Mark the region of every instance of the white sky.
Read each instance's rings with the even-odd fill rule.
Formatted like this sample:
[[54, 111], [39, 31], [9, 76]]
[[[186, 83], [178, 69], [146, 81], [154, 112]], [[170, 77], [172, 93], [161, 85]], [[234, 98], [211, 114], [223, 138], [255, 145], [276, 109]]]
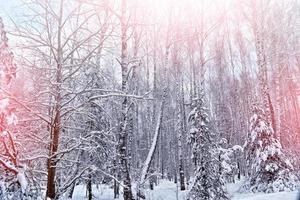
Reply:
[[4, 18], [7, 18], [9, 16], [13, 16], [15, 14], [14, 10], [17, 5], [21, 3], [21, 1], [19, 0], [0, 0], [0, 16]]

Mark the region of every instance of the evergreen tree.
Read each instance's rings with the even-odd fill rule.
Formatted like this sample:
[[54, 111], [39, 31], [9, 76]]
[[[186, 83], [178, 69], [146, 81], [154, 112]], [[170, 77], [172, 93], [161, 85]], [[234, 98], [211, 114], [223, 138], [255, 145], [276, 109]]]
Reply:
[[250, 131], [248, 136], [248, 140], [244, 146], [246, 154], [246, 158], [249, 171], [249, 175], [247, 179], [242, 187], [242, 190], [249, 190], [253, 192], [264, 192], [268, 193], [282, 191], [288, 191], [295, 190], [296, 188], [297, 177], [293, 174], [293, 167], [290, 161], [286, 157], [283, 152], [280, 142], [274, 138], [274, 134], [273, 130], [271, 126], [266, 119], [264, 111], [257, 107], [253, 107], [253, 115], [250, 121]]
[[194, 200], [222, 200], [229, 199], [225, 190], [223, 181], [221, 178], [221, 166], [219, 158], [220, 153], [218, 147], [216, 140], [216, 135], [212, 131], [210, 125], [209, 117], [206, 108], [205, 108], [203, 99], [197, 99], [193, 101], [192, 107], [193, 107], [189, 117], [189, 121], [191, 126], [190, 132], [191, 142], [193, 146], [192, 151], [196, 170], [195, 173], [195, 179], [189, 194], [189, 199]]

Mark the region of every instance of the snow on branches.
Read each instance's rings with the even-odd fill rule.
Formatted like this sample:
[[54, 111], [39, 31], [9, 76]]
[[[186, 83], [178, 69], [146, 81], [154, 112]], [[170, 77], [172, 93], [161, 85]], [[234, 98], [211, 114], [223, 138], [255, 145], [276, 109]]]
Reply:
[[282, 150], [280, 142], [274, 138], [273, 130], [265, 118], [265, 114], [263, 110], [255, 106], [253, 110], [253, 115], [250, 121], [250, 130], [247, 141], [245, 145], [245, 149], [248, 167], [249, 171], [249, 175], [247, 179], [241, 189], [244, 190], [249, 190], [253, 192], [265, 192], [267, 193], [283, 191], [291, 191], [296, 189], [297, 184], [297, 178], [294, 174], [293, 166], [284, 154]]
[[207, 110], [204, 105], [204, 101], [201, 99], [196, 99], [193, 103], [193, 108], [189, 116], [189, 120], [191, 127], [190, 131], [191, 137], [192, 148], [193, 158], [195, 165], [195, 179], [189, 194], [189, 199], [194, 200], [223, 200], [228, 199], [227, 193], [225, 189], [223, 180], [221, 178], [221, 164], [219, 158], [219, 151], [218, 146], [215, 135], [212, 131], [210, 125], [210, 121], [208, 115]]
[[[17, 118], [9, 104], [9, 99], [4, 96], [0, 94], [0, 160], [0, 199], [20, 199], [26, 192], [28, 183], [25, 174], [25, 169], [20, 164], [18, 160], [18, 153], [14, 137], [8, 129], [8, 125], [15, 125], [17, 122]], [[16, 66], [13, 61], [13, 54], [8, 47], [8, 40], [4, 29], [4, 25], [0, 17], [0, 81], [2, 89], [8, 87], [12, 79], [16, 74]]]

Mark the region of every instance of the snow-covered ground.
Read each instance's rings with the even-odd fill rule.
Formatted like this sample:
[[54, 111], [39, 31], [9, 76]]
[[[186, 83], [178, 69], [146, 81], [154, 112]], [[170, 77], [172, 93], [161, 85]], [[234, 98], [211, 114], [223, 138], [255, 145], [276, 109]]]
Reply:
[[232, 198], [232, 200], [298, 200], [298, 193], [297, 191], [291, 192], [282, 192], [266, 194], [264, 193], [239, 193], [238, 190], [240, 186], [241, 182], [237, 182], [236, 184], [228, 184], [227, 187], [228, 191], [230, 194]]
[[[256, 194], [250, 193], [243, 193], [245, 194], [238, 193], [238, 190], [240, 183], [235, 184], [230, 184], [226, 187], [228, 187], [228, 191], [233, 200], [298, 200], [298, 192], [283, 192], [268, 194], [260, 193]], [[182, 192], [178, 191], [176, 186], [173, 182], [165, 181], [161, 181], [159, 185], [153, 191], [149, 190], [146, 190], [147, 200], [185, 200], [187, 192]], [[93, 189], [95, 200], [113, 200], [113, 190], [105, 185], [99, 185], [98, 187], [94, 186]], [[76, 187], [74, 194], [74, 200], [86, 200], [86, 190], [85, 186], [80, 185]], [[121, 200], [122, 198], [118, 199]]]

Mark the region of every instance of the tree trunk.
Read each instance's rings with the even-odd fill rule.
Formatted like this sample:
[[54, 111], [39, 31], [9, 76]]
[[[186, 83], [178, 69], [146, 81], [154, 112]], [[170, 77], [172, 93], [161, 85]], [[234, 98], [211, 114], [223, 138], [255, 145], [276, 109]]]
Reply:
[[48, 170], [47, 185], [46, 198], [55, 199], [59, 198], [56, 194], [55, 178], [56, 174], [57, 155], [56, 155], [58, 150], [59, 140], [61, 125], [61, 93], [62, 71], [62, 55], [61, 38], [62, 26], [63, 4], [63, 0], [61, 0], [60, 3], [60, 10], [58, 22], [58, 33], [57, 38], [58, 42], [57, 53], [57, 62], [56, 81], [57, 83], [55, 87], [55, 102], [54, 115], [53, 128], [51, 128], [51, 140], [49, 152], [49, 157], [47, 161], [47, 172]]
[[[117, 181], [115, 179], [114, 182], [114, 199], [118, 198], [119, 196], [119, 185]], [[116, 176], [114, 177], [118, 177], [117, 168], [117, 162], [115, 158], [113, 161], [113, 174]]]
[[117, 199], [119, 196], [119, 185], [115, 179], [114, 181], [114, 199]]
[[88, 197], [87, 195], [88, 199], [88, 200], [92, 200], [93, 199], [92, 188], [92, 179], [91, 175], [89, 175], [87, 183], [87, 189]]
[[[124, 183], [123, 194], [124, 200], [132, 200], [133, 198], [131, 187], [131, 179], [129, 171], [128, 160], [128, 151], [127, 147], [128, 133], [127, 127], [128, 121], [128, 112], [129, 106], [128, 97], [124, 97], [122, 104], [122, 119], [121, 119], [118, 142], [118, 149], [120, 164], [121, 179]], [[122, 83], [122, 91], [127, 93], [127, 87], [128, 83], [127, 79], [128, 75], [128, 67], [127, 44], [127, 28], [126, 8], [127, 10], [126, 0], [122, 0], [122, 4], [121, 7], [122, 11], [121, 16], [121, 59]]]
[[265, 116], [272, 127], [274, 132], [274, 138], [278, 139], [277, 138], [277, 134], [275, 116], [274, 109], [271, 98], [268, 83], [267, 64], [265, 52], [265, 46], [263, 38], [263, 34], [261, 28], [262, 30], [264, 25], [260, 24], [260, 28], [256, 23], [256, 26], [254, 26], [255, 42], [257, 59], [257, 63], [259, 67], [259, 81], [263, 104], [265, 111]]
[[47, 169], [48, 173], [47, 182], [47, 186], [46, 197], [50, 198], [51, 199], [56, 199], [56, 190], [55, 181], [56, 171], [56, 167], [57, 159], [56, 161], [57, 156], [55, 154], [57, 153], [58, 147], [60, 130], [59, 126], [60, 118], [60, 113], [61, 112], [57, 111], [57, 115], [54, 122], [54, 126], [52, 136], [52, 140], [50, 146], [50, 157], [47, 161]]
[[180, 185], [180, 190], [183, 191], [186, 189], [185, 186], [185, 179], [183, 165], [183, 160], [180, 160], [179, 171]]
[[[142, 169], [141, 177], [139, 182], [138, 189], [138, 196], [143, 197], [145, 196], [143, 190], [143, 185], [146, 179], [147, 175], [148, 172], [154, 159], [155, 152], [157, 148], [158, 144], [159, 137], [160, 133], [161, 125], [163, 114], [163, 108], [164, 102], [162, 102], [160, 108], [160, 110], [158, 114], [158, 118], [156, 126], [152, 144]], [[153, 190], [154, 188], [154, 181], [150, 181], [150, 189]], [[152, 179], [152, 178], [153, 177], [149, 178]]]

